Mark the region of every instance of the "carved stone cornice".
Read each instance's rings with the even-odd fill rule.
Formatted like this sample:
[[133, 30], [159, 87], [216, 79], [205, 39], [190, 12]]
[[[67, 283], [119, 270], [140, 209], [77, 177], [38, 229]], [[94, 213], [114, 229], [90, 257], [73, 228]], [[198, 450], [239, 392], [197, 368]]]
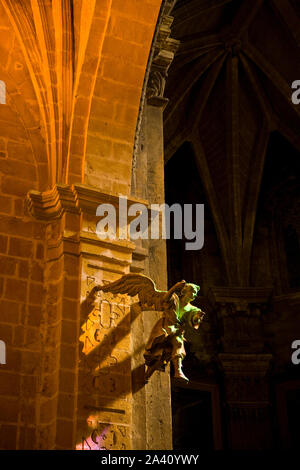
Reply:
[[[97, 208], [100, 204], [112, 204], [117, 211], [119, 208], [119, 196], [111, 193], [100, 191], [98, 188], [83, 184], [70, 185], [58, 184], [51, 190], [44, 192], [40, 192], [33, 190], [28, 193], [27, 198], [27, 206], [30, 214], [36, 219], [41, 221], [50, 222], [61, 217], [63, 213], [67, 212], [81, 214], [79, 213], [89, 214], [95, 217]], [[144, 200], [138, 199], [131, 196], [126, 198], [128, 207], [133, 204], [137, 203], [141, 203], [148, 207], [148, 202]]]
[[269, 368], [272, 355], [270, 354], [253, 354], [241, 353], [235, 354], [225, 353], [221, 353], [217, 355], [222, 366], [223, 371], [227, 374], [240, 375], [238, 376], [251, 374], [256, 375], [265, 376]]
[[209, 291], [208, 296], [210, 300], [213, 305], [220, 304], [234, 304], [236, 307], [236, 311], [239, 312], [244, 311], [247, 305], [252, 304], [262, 304], [268, 302], [272, 294], [272, 288], [246, 287], [212, 287]]
[[[119, 224], [119, 197], [114, 194], [101, 191], [97, 188], [85, 184], [65, 185], [55, 185], [52, 190], [46, 192], [30, 191], [27, 196], [27, 205], [30, 215], [37, 220], [44, 223], [48, 223], [50, 227], [54, 221], [60, 221], [65, 214], [69, 215], [64, 224], [60, 224], [58, 229], [53, 228], [56, 238], [50, 237], [48, 242], [53, 258], [60, 256], [63, 240], [63, 248], [65, 253], [82, 256], [93, 260], [93, 268], [106, 272], [118, 274], [123, 274], [131, 269], [134, 272], [141, 272], [144, 268], [144, 261], [147, 255], [146, 250], [138, 246], [128, 238], [120, 238], [112, 239], [99, 237], [97, 231], [97, 224], [99, 217], [96, 213], [99, 204], [111, 204], [116, 210], [117, 231]], [[136, 203], [142, 204], [147, 207], [147, 201], [131, 197], [127, 198], [127, 208]], [[131, 218], [129, 216], [126, 222], [130, 223]], [[121, 207], [121, 212], [125, 208]], [[151, 214], [149, 210], [149, 219]]]

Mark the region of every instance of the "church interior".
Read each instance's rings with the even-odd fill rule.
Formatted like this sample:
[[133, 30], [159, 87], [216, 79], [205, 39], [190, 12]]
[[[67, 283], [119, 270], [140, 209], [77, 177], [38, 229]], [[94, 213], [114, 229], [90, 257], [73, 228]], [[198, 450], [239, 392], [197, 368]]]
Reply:
[[[300, 170], [300, 103], [292, 99], [294, 81], [300, 81], [300, 4], [293, 0], [0, 0], [0, 340], [5, 352], [0, 362], [0, 450], [248, 450], [297, 449], [300, 437]], [[162, 317], [162, 311], [138, 309], [129, 294], [105, 292], [93, 295], [96, 286], [109, 284], [128, 274], [148, 276], [160, 291], [166, 291], [183, 279], [201, 287], [193, 305], [206, 313], [198, 329], [186, 326], [182, 367], [188, 381], [177, 378], [172, 362], [145, 381], [145, 347], [154, 324]], [[186, 250], [187, 236], [146, 238], [121, 237], [121, 197], [127, 201], [128, 209], [156, 205], [204, 205], [204, 244], [200, 250]], [[119, 238], [102, 238], [97, 231], [99, 205], [109, 205], [119, 214], [116, 221]]]

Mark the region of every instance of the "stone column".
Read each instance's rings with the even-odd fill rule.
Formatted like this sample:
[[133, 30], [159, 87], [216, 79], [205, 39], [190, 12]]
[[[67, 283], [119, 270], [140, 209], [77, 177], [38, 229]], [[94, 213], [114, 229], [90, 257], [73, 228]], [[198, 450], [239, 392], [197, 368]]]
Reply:
[[[146, 386], [142, 388], [142, 382], [144, 378], [144, 361], [142, 349], [137, 357], [133, 358], [135, 371], [134, 380], [135, 393], [134, 395], [135, 407], [133, 411], [133, 419], [135, 423], [135, 449], [172, 449], [172, 429], [169, 368], [165, 373], [155, 372]], [[146, 198], [149, 204], [164, 204], [164, 167], [163, 144], [163, 110], [167, 100], [163, 97], [145, 105], [140, 138], [140, 151], [138, 155], [135, 172], [135, 194], [141, 197]], [[136, 261], [132, 266], [135, 272], [141, 271], [153, 279], [158, 289], [167, 290], [167, 274], [166, 241], [162, 239], [150, 239], [144, 240], [134, 255], [134, 260], [141, 259], [142, 251], [147, 255], [139, 269]], [[143, 313], [142, 317], [137, 319], [134, 325], [133, 336], [137, 348], [142, 334], [144, 345], [147, 341], [154, 325], [162, 313], [150, 311]]]
[[[165, 373], [155, 372], [146, 387], [146, 400], [147, 414], [146, 418], [147, 426], [147, 439], [146, 444], [148, 449], [172, 449], [172, 425], [169, 366]], [[163, 98], [153, 103], [148, 101], [145, 110], [146, 136], [145, 143], [147, 154], [147, 198], [150, 204], [163, 204], [165, 200], [164, 197], [164, 165], [163, 142], [163, 110], [167, 100]], [[166, 241], [161, 239], [149, 239], [147, 244], [148, 254], [145, 273], [151, 277], [155, 282], [159, 289], [167, 290], [167, 272]], [[160, 313], [146, 312], [144, 313], [145, 342], [147, 340], [155, 322], [159, 319]]]
[[40, 449], [52, 449], [59, 448], [70, 449], [74, 448], [76, 424], [77, 392], [78, 352], [77, 344], [79, 328], [80, 296], [80, 269], [81, 265], [80, 246], [80, 232], [82, 216], [77, 204], [73, 189], [66, 185], [56, 185], [53, 190], [43, 193], [31, 191], [28, 198], [28, 208], [31, 215], [45, 227], [46, 237], [46, 245], [45, 268], [43, 274], [43, 299], [40, 311], [41, 320], [40, 325], [41, 346], [40, 351], [40, 366], [38, 378], [36, 443], [33, 448]]
[[[119, 214], [119, 197], [105, 193], [86, 185], [75, 185], [75, 189], [83, 216], [81, 232], [81, 252], [82, 260], [80, 329], [78, 338], [79, 356], [76, 449], [111, 450], [132, 450], [132, 397], [131, 374], [131, 359], [134, 352], [131, 348], [131, 320], [130, 309], [131, 299], [125, 295], [100, 294], [95, 298], [90, 296], [91, 291], [95, 285], [101, 285], [118, 279], [129, 271], [132, 260], [132, 255], [135, 245], [127, 239], [100, 239], [96, 232], [96, 225], [99, 220], [96, 216], [97, 206], [110, 202]], [[132, 203], [140, 201], [128, 199], [128, 207]], [[117, 232], [120, 224], [117, 215]]]
[[[133, 193], [138, 197], [147, 199], [149, 205], [165, 203], [164, 188], [164, 152], [163, 129], [163, 111], [169, 100], [163, 97], [167, 72], [180, 42], [169, 37], [173, 18], [166, 14], [162, 19], [155, 45], [146, 93], [140, 128], [138, 137], [139, 141], [138, 150], [135, 156], [133, 179]], [[145, 388], [141, 388], [142, 372], [144, 361], [142, 351], [135, 359], [136, 375], [133, 383], [136, 390], [134, 394], [134, 406], [133, 416], [135, 432], [134, 441], [137, 449], [172, 449], [172, 431], [171, 398], [169, 368], [164, 372], [155, 372]], [[166, 241], [161, 238], [156, 240], [151, 238], [148, 240], [144, 240], [139, 250], [144, 249], [147, 254], [144, 263], [143, 272], [154, 280], [159, 290], [167, 289], [167, 272]], [[134, 326], [133, 338], [143, 335], [146, 344], [154, 324], [161, 317], [162, 312], [144, 312], [143, 317], [137, 320]], [[174, 2], [167, 2], [170, 8]], [[138, 255], [138, 251], [133, 255], [135, 259]]]
[[228, 445], [230, 449], [268, 449], [272, 446], [270, 402], [269, 397], [269, 385], [267, 376], [272, 355], [265, 353], [264, 348], [261, 317], [267, 307], [267, 303], [271, 293], [271, 289], [257, 288], [212, 288], [210, 294], [217, 316], [217, 321], [220, 333], [223, 352], [219, 354], [218, 358], [224, 381], [225, 415], [227, 431]]

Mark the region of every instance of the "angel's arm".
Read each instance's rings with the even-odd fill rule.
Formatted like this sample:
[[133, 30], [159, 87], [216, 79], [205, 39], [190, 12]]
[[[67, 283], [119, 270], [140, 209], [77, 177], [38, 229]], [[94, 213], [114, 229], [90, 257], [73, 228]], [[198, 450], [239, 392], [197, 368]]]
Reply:
[[192, 314], [190, 318], [190, 321], [191, 325], [194, 329], [198, 329], [205, 315], [205, 311], [204, 313], [201, 309], [197, 309], [197, 311]]
[[186, 283], [186, 281], [184, 280], [182, 280], [170, 288], [166, 295], [166, 301], [169, 301], [171, 297], [173, 294], [174, 293], [180, 292], [182, 288], [183, 288]]

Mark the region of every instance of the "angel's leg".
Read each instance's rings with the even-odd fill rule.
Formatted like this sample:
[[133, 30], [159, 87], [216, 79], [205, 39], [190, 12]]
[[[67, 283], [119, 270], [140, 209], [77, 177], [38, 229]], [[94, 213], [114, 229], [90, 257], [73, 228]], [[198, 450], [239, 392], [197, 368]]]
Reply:
[[184, 358], [186, 354], [184, 346], [184, 341], [182, 336], [174, 336], [173, 340], [172, 341], [173, 347], [172, 356], [171, 360], [174, 367], [174, 378], [177, 378], [182, 379], [186, 381], [190, 381], [189, 380], [184, 374], [182, 370], [182, 361]]
[[172, 360], [172, 363], [174, 367], [174, 378], [177, 378], [182, 379], [188, 382], [189, 380], [185, 375], [182, 370], [182, 363], [183, 357], [179, 356], [175, 356]]

